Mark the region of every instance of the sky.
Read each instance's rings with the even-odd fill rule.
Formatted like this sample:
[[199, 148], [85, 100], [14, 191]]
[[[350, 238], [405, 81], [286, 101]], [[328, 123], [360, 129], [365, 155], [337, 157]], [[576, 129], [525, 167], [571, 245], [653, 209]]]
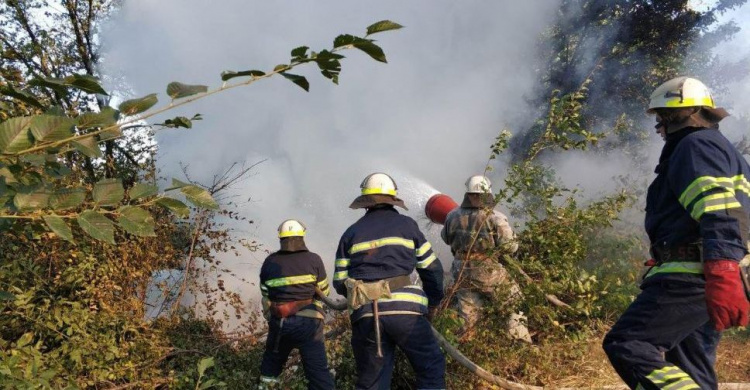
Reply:
[[[170, 81], [218, 86], [222, 70], [270, 69], [289, 60], [289, 50], [305, 44], [315, 50], [329, 48], [334, 37], [342, 32], [363, 35], [367, 25], [386, 18], [406, 26], [402, 30], [374, 35], [388, 57], [388, 64], [377, 63], [361, 52], [347, 51], [338, 87], [310, 67], [293, 72], [307, 76], [311, 85], [309, 93], [283, 79], [275, 78], [216, 95], [171, 113], [169, 117], [201, 113], [204, 119], [190, 129], [160, 132], [158, 163], [164, 176], [182, 178], [179, 163], [188, 164], [191, 178], [206, 182], [235, 162], [260, 163], [251, 178], [232, 190], [242, 201], [240, 213], [256, 222], [241, 232], [244, 237], [264, 243], [267, 250], [277, 250], [276, 227], [285, 219], [298, 218], [308, 226], [307, 242], [311, 250], [321, 255], [331, 275], [336, 244], [343, 230], [363, 214], [347, 207], [359, 193], [359, 183], [369, 173], [381, 171], [393, 175], [412, 216], [425, 228], [446, 269], [450, 268], [450, 254], [435, 233], [439, 228], [426, 226], [422, 208], [429, 195], [442, 191], [460, 202], [466, 177], [483, 172], [494, 138], [504, 127], [514, 132], [522, 130], [538, 108], [527, 105], [535, 86], [535, 50], [541, 30], [551, 21], [559, 0], [539, 2], [417, 0], [408, 2], [294, 1], [269, 2], [184, 0], [129, 0], [103, 31], [106, 73], [126, 80], [136, 97], [157, 91], [162, 102], [169, 101], [163, 90]], [[602, 161], [581, 156], [558, 162], [562, 179], [570, 184], [598, 189], [631, 163], [613, 155]], [[257, 252], [225, 260], [234, 270], [255, 279], [266, 252]], [[733, 86], [727, 99], [749, 111], [747, 82]], [[745, 30], [740, 37], [718, 49], [741, 56], [750, 36]], [[661, 145], [655, 136], [649, 156], [655, 162]], [[739, 13], [724, 16], [749, 21], [747, 6]], [[489, 174], [496, 183], [504, 176], [501, 169]]]

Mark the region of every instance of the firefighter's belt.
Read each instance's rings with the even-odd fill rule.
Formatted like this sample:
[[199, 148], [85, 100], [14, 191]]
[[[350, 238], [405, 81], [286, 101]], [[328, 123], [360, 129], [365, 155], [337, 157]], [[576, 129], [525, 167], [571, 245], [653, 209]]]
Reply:
[[295, 315], [299, 310], [308, 305], [312, 304], [313, 300], [311, 298], [306, 300], [293, 301], [285, 302], [271, 302], [270, 311], [273, 316], [277, 318], [286, 318]]
[[702, 243], [695, 243], [693, 244], [682, 245], [669, 247], [656, 245], [651, 247], [651, 252], [654, 259], [659, 264], [671, 262], [702, 262]]
[[391, 299], [391, 290], [397, 290], [412, 283], [408, 275], [404, 275], [377, 281], [367, 282], [350, 278], [346, 279], [345, 284], [347, 291], [347, 299], [348, 305], [351, 310], [356, 310], [374, 300], [385, 299]]

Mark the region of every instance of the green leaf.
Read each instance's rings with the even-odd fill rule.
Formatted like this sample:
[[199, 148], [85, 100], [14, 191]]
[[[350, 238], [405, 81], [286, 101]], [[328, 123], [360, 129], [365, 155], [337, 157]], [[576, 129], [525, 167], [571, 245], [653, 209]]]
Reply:
[[43, 218], [48, 227], [58, 236], [63, 239], [72, 243], [74, 243], [74, 240], [72, 230], [68, 225], [63, 218], [55, 215], [47, 215], [43, 217]]
[[120, 227], [129, 233], [139, 236], [155, 236], [154, 227], [154, 220], [151, 214], [147, 211], [141, 208], [133, 206], [123, 206], [118, 211], [120, 214], [118, 221]]
[[29, 127], [33, 117], [17, 117], [15, 118], [11, 118], [0, 124], [0, 153], [16, 153], [31, 147], [33, 140]]
[[49, 206], [50, 198], [50, 193], [46, 190], [40, 190], [28, 193], [17, 193], [14, 198], [14, 206], [20, 211], [32, 211], [45, 208]]
[[76, 75], [69, 76], [63, 79], [64, 83], [68, 85], [76, 88], [85, 92], [97, 94], [107, 95], [106, 91], [102, 87], [98, 78], [89, 75], [75, 74]]
[[157, 204], [170, 210], [178, 216], [182, 218], [186, 218], [190, 216], [190, 211], [189, 207], [182, 202], [178, 200], [171, 198], [163, 197], [156, 200], [156, 204]]
[[33, 339], [34, 334], [31, 332], [30, 332], [23, 334], [16, 342], [16, 348], [21, 348], [31, 343]]
[[65, 177], [71, 174], [72, 170], [66, 166], [62, 164], [55, 161], [47, 161], [45, 164], [44, 173], [55, 179], [60, 179]]
[[369, 41], [359, 42], [354, 44], [354, 46], [367, 54], [374, 59], [380, 62], [387, 63], [385, 55], [383, 51], [380, 47]]
[[98, 134], [99, 140], [100, 141], [104, 141], [118, 138], [122, 136], [122, 132], [120, 126], [116, 126], [107, 129]]
[[177, 179], [173, 178], [172, 181], [171, 189], [176, 189], [191, 185], [191, 184], [181, 181]]
[[27, 154], [21, 156], [21, 161], [22, 161], [29, 164], [34, 167], [39, 167], [45, 164], [46, 162], [46, 155], [36, 154]]
[[33, 117], [30, 125], [31, 131], [36, 140], [45, 142], [50, 141], [59, 141], [63, 139], [71, 137], [73, 135], [74, 121], [68, 117], [49, 115], [39, 115]]
[[288, 73], [284, 72], [281, 72], [281, 75], [295, 84], [299, 86], [304, 89], [304, 90], [309, 92], [309, 83], [307, 79], [303, 76]]
[[69, 189], [65, 189], [57, 190], [51, 197], [49, 204], [52, 209], [57, 210], [64, 210], [78, 207], [85, 201], [86, 195], [86, 191], [82, 188], [71, 188]]
[[163, 125], [166, 127], [171, 128], [181, 128], [179, 127], [188, 128], [192, 128], [192, 121], [186, 117], [182, 116], [179, 116], [172, 119], [169, 119], [165, 121]]
[[0, 301], [12, 301], [16, 299], [15, 295], [6, 291], [0, 291]]
[[38, 101], [34, 95], [28, 92], [22, 90], [18, 90], [9, 85], [0, 87], [0, 94], [12, 97], [20, 101], [33, 106], [43, 109], [46, 107]]
[[69, 88], [69, 84], [66, 83], [65, 80], [57, 78], [35, 78], [29, 81], [29, 85], [47, 88], [51, 89], [60, 94], [65, 95], [68, 93]]
[[114, 223], [101, 214], [91, 210], [87, 210], [80, 214], [77, 219], [79, 226], [88, 234], [95, 239], [103, 241], [113, 245], [115, 244], [114, 239]]
[[149, 197], [158, 194], [158, 187], [155, 185], [144, 183], [137, 183], [129, 190], [130, 199], [133, 200]]
[[200, 360], [198, 364], [198, 373], [200, 377], [202, 377], [207, 369], [213, 367], [215, 363], [214, 362], [214, 358], [212, 357], [208, 357]]
[[83, 138], [76, 141], [72, 141], [71, 143], [74, 148], [83, 154], [89, 157], [93, 158], [97, 158], [102, 157], [102, 153], [97, 141], [92, 137]]
[[10, 229], [13, 225], [15, 221], [15, 219], [3, 218], [0, 217], [0, 232]]
[[400, 29], [404, 27], [397, 23], [387, 20], [382, 20], [371, 25], [367, 27], [367, 35], [369, 35], [381, 32]]
[[170, 82], [167, 87], [167, 94], [174, 99], [182, 98], [190, 96], [201, 93], [204, 93], [208, 91], [208, 87], [204, 85], [190, 85], [177, 82]]
[[153, 93], [140, 98], [128, 100], [120, 104], [118, 108], [120, 112], [128, 116], [137, 114], [145, 111], [154, 106], [158, 101], [157, 94]]
[[110, 206], [118, 204], [123, 198], [125, 194], [121, 179], [114, 178], [110, 179], [105, 179], [101, 180], [94, 185], [93, 192], [93, 199], [101, 206]]
[[301, 46], [296, 48], [291, 51], [291, 56], [297, 58], [305, 58], [306, 56], [307, 50], [310, 48], [307, 46]]
[[213, 199], [211, 195], [207, 190], [197, 186], [193, 185], [188, 185], [179, 189], [185, 195], [187, 200], [197, 207], [205, 209], [218, 209], [218, 203]]
[[289, 65], [285, 64], [278, 64], [280, 65], [276, 65], [273, 70], [275, 72], [282, 72], [289, 69], [290, 67]]
[[221, 77], [222, 81], [227, 81], [233, 78], [238, 77], [242, 77], [246, 76], [257, 77], [264, 76], [265, 72], [257, 70], [248, 70], [244, 71], [226, 71], [222, 72]]
[[116, 124], [119, 117], [119, 112], [111, 107], [105, 107], [99, 112], [89, 112], [81, 115], [76, 118], [76, 123], [78, 127], [82, 129], [95, 128], [104, 128]]

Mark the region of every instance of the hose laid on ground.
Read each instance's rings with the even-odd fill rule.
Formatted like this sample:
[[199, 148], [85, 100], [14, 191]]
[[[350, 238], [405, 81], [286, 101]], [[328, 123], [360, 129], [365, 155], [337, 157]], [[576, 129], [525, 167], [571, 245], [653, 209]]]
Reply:
[[[544, 390], [545, 387], [526, 385], [510, 381], [495, 375], [473, 362], [463, 354], [454, 346], [447, 341], [434, 327], [430, 327], [439, 344], [448, 355], [464, 367], [489, 383], [497, 385], [504, 389], [511, 390]], [[339, 311], [343, 311], [347, 309], [347, 305], [346, 301], [335, 301], [318, 290], [318, 296], [329, 308]], [[750, 390], [750, 384], [742, 383], [726, 383], [719, 386], [719, 390]], [[601, 389], [606, 389], [617, 390], [621, 389], [626, 390], [628, 386], [610, 386], [598, 387]], [[559, 390], [573, 390], [576, 388], [559, 388]]]

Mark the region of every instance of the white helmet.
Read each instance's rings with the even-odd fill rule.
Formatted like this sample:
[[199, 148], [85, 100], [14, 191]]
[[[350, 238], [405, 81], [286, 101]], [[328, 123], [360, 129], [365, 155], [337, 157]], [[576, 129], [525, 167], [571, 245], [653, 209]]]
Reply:
[[394, 180], [388, 175], [384, 173], [374, 173], [367, 176], [362, 182], [360, 186], [362, 195], [366, 195], [379, 194], [395, 196], [397, 195], [397, 186]]
[[306, 232], [306, 227], [300, 222], [296, 220], [292, 219], [288, 219], [281, 223], [278, 228], [278, 238], [295, 237], [304, 237]]
[[466, 193], [492, 193], [491, 184], [489, 179], [482, 175], [475, 175], [468, 178], [465, 184], [466, 186]]
[[654, 113], [655, 109], [660, 108], [670, 108], [699, 107], [703, 106], [713, 108], [715, 108], [715, 104], [708, 88], [700, 81], [694, 78], [682, 76], [669, 80], [658, 87], [651, 95], [648, 113]]

